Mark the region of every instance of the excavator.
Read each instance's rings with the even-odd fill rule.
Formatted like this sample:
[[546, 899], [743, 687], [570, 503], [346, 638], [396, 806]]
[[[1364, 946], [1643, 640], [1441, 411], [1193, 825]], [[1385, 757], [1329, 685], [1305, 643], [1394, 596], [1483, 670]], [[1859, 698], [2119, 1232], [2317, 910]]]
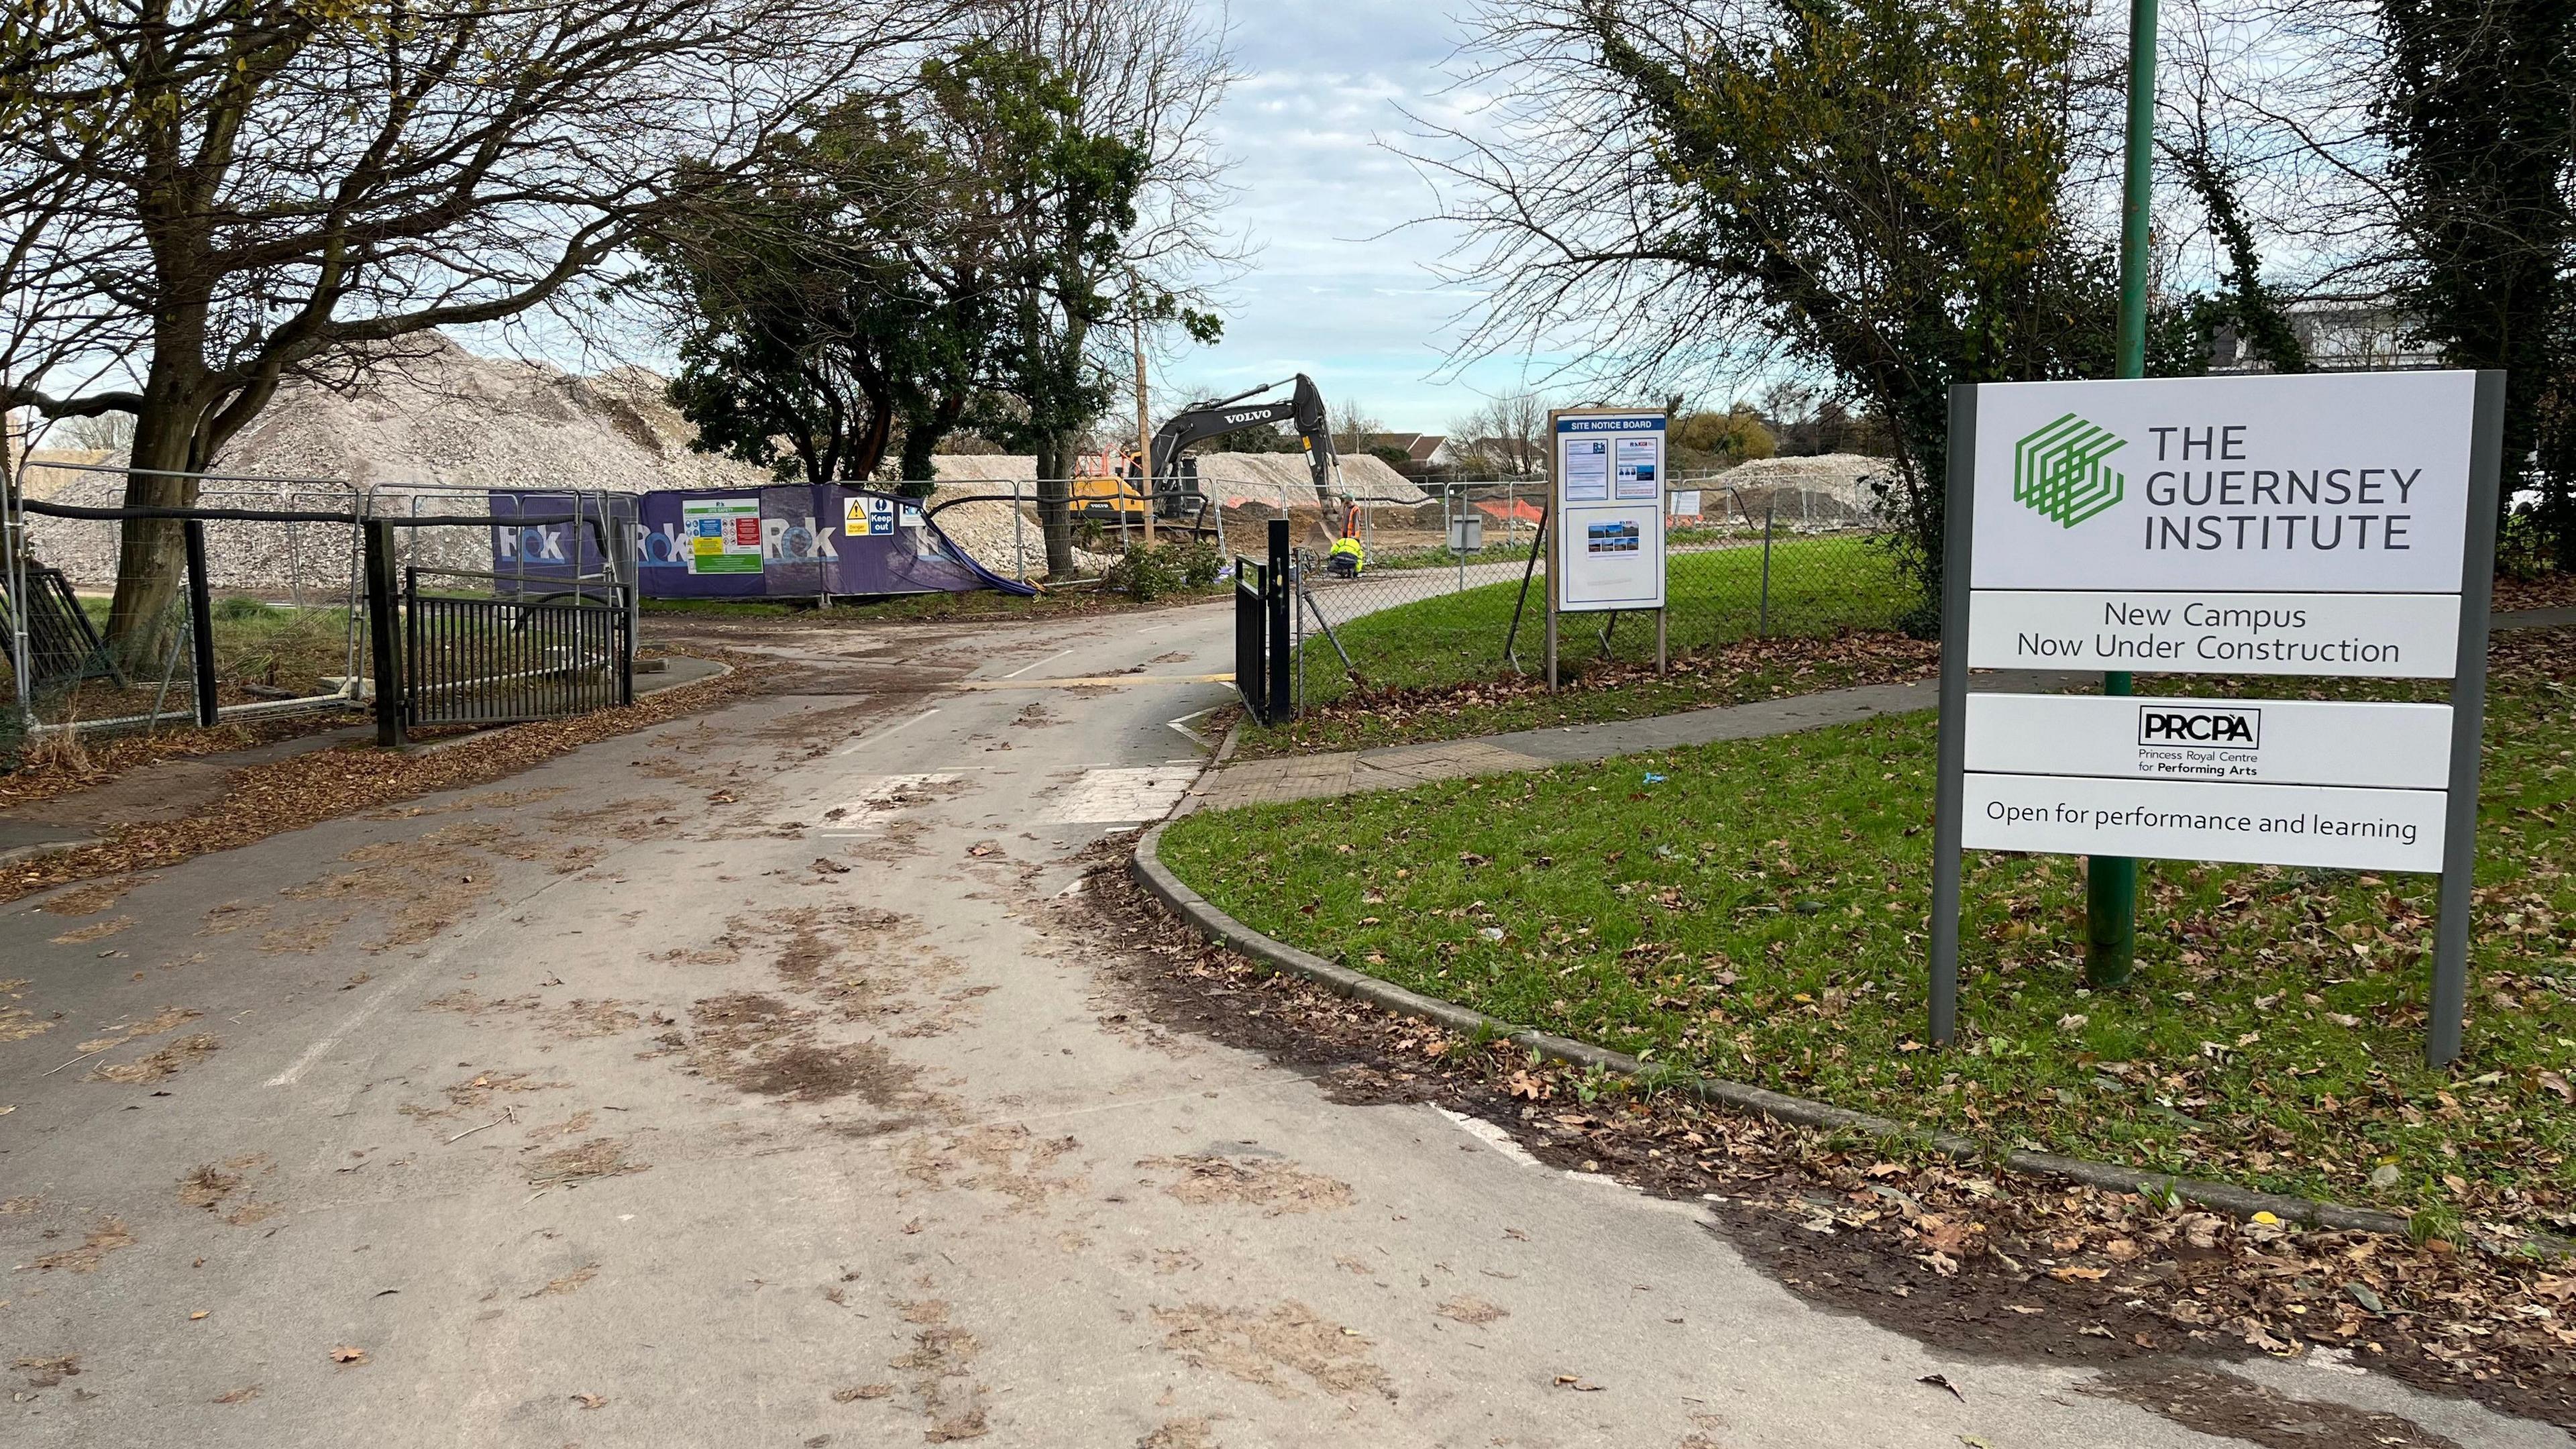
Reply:
[[[1336, 543], [1355, 534], [1356, 508], [1342, 488], [1325, 403], [1312, 380], [1301, 372], [1288, 380], [1260, 385], [1223, 399], [1194, 403], [1164, 423], [1152, 439], [1150, 492], [1159, 518], [1183, 519], [1195, 516], [1207, 501], [1198, 486], [1194, 461], [1181, 455], [1194, 444], [1247, 426], [1291, 422], [1300, 436], [1329, 532], [1338, 523]], [[1114, 474], [1107, 470], [1074, 480], [1074, 508], [1084, 516], [1141, 522], [1148, 487], [1139, 477], [1134, 453], [1128, 453]], [[1294, 384], [1290, 396], [1255, 402], [1246, 400]]]

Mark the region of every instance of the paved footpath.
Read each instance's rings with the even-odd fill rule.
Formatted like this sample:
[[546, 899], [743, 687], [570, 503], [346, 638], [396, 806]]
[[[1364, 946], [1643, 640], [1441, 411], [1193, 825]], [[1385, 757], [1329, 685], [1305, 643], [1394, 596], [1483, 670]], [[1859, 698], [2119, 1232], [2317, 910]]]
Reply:
[[[1939, 705], [1937, 680], [1856, 687], [1640, 719], [1501, 733], [1462, 740], [1294, 756], [1230, 764], [1210, 774], [1194, 791], [1207, 809], [1407, 787], [1435, 780], [1543, 769], [1556, 764], [1783, 734], [1877, 717], [1933, 710]], [[2089, 685], [2097, 676], [2056, 671], [1991, 671], [1972, 676], [1971, 690], [2027, 692]], [[2576, 607], [2502, 611], [2492, 618], [2495, 629], [2576, 627]]]
[[[1540, 1166], [1498, 1131], [1415, 1104], [1346, 1104], [1303, 1072], [1164, 1024], [1123, 983], [1128, 949], [1067, 892], [1103, 833], [1162, 815], [1200, 764], [1177, 721], [1222, 702], [1232, 614], [1225, 604], [976, 632], [877, 626], [733, 640], [796, 671], [789, 689], [582, 749], [503, 783], [319, 824], [102, 890], [79, 887], [0, 907], [0, 1441], [11, 1446], [889, 1446], [960, 1442], [1053, 1449], [1576, 1449], [1920, 1449], [2225, 1445], [2143, 1407], [2086, 1392], [2093, 1373], [2055, 1361], [1959, 1357], [1806, 1300], [1755, 1270], [1701, 1209]], [[2479, 1449], [2564, 1445], [2558, 1432], [2368, 1376], [2256, 1359], [2234, 1370], [2288, 1394], [2388, 1411]]]
[[[1931, 710], [1938, 706], [1938, 681], [1930, 680], [1863, 686], [1640, 719], [1502, 733], [1463, 740], [1278, 758], [1230, 764], [1210, 774], [1194, 791], [1207, 809], [1404, 787], [1435, 780], [1540, 769], [1562, 763], [1783, 734], [1872, 718]], [[1977, 675], [1974, 689], [2030, 691], [2064, 687], [2083, 676], [2052, 672], [2022, 671]]]

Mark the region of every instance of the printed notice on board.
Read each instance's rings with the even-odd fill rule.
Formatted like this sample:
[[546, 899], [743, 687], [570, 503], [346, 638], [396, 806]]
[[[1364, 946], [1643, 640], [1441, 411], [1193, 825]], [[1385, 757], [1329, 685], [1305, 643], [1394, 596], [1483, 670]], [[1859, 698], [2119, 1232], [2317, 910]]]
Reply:
[[1565, 501], [1569, 503], [1605, 502], [1610, 500], [1611, 439], [1578, 436], [1563, 440], [1563, 485]]
[[1621, 500], [1649, 500], [1659, 497], [1661, 483], [1659, 466], [1662, 440], [1660, 433], [1642, 436], [1621, 436], [1616, 443], [1616, 497]]
[[764, 566], [761, 525], [757, 498], [683, 499], [683, 523], [690, 540], [688, 564], [692, 574], [733, 573], [762, 573]]

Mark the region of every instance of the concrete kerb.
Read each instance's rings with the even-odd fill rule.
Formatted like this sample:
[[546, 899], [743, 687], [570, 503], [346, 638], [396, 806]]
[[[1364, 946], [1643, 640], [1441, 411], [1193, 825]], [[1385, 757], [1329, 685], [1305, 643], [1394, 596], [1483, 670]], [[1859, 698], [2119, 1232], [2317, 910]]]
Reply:
[[[2179, 1201], [2246, 1220], [2262, 1213], [2323, 1228], [2407, 1236], [2411, 1222], [2403, 1215], [2027, 1150], [1992, 1153], [1971, 1138], [1912, 1127], [1885, 1118], [1729, 1080], [1691, 1076], [1669, 1084], [1711, 1104], [1762, 1115], [1791, 1125], [1921, 1143], [1956, 1158], [1986, 1161], [2009, 1171], [2167, 1201]], [[1159, 861], [1159, 845], [1169, 820], [1143, 832], [1132, 859], [1134, 874], [1151, 894], [1209, 940], [1346, 996], [1469, 1035], [1505, 1039], [1557, 1061], [1634, 1076], [1666, 1070], [1626, 1054], [1522, 1027], [1345, 967], [1256, 931], [1205, 900]], [[2576, 1242], [2535, 1234], [2510, 1242], [2481, 1245], [2507, 1254], [2517, 1247], [2550, 1256], [2576, 1256]]]

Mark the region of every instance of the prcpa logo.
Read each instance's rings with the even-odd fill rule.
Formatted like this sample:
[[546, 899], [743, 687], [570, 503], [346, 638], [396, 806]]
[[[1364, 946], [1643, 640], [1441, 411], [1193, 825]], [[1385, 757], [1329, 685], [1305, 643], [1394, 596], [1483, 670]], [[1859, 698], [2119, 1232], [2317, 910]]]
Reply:
[[2014, 447], [2013, 499], [2069, 529], [2121, 502], [2125, 494], [2125, 476], [2105, 466], [2103, 460], [2126, 444], [2125, 440], [2071, 413], [2021, 438]]
[[2261, 710], [2235, 707], [2158, 704], [2140, 706], [2138, 744], [2144, 746], [2180, 747], [2193, 745], [2259, 749]]

